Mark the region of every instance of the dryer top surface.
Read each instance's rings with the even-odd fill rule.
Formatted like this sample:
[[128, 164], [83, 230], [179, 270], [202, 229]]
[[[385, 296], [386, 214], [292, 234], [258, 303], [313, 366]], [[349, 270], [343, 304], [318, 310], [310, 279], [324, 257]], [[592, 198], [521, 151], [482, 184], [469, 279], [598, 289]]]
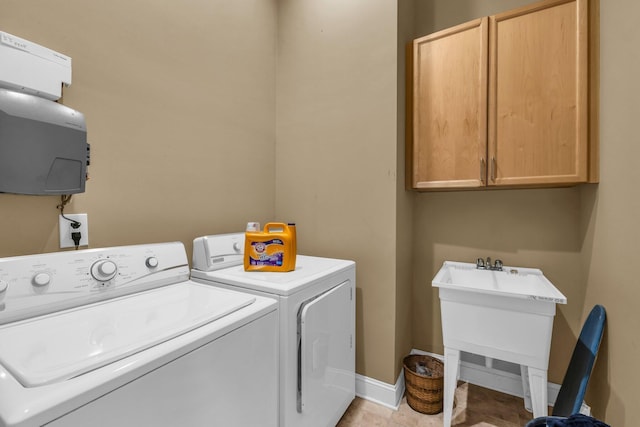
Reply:
[[347, 260], [299, 255], [296, 258], [296, 267], [294, 271], [286, 272], [274, 272], [244, 271], [243, 264], [219, 270], [206, 272], [204, 271], [192, 270], [191, 274], [193, 278], [221, 283], [283, 296], [294, 294], [332, 276], [355, 269], [355, 262]]

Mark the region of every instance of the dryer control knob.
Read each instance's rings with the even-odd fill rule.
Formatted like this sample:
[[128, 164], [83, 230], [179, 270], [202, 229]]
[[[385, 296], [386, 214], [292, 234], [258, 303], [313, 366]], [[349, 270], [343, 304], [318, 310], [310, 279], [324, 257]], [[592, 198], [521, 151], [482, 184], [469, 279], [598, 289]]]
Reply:
[[32, 278], [32, 282], [34, 286], [39, 286], [37, 287], [45, 286], [49, 284], [51, 279], [50, 275], [47, 273], [38, 273]]
[[94, 263], [91, 268], [91, 273], [93, 277], [97, 280], [101, 282], [105, 282], [110, 280], [116, 276], [117, 272], [117, 265], [113, 261], [109, 260], [99, 260]]
[[145, 263], [148, 268], [156, 268], [158, 265], [158, 261], [156, 257], [150, 257], [146, 259]]

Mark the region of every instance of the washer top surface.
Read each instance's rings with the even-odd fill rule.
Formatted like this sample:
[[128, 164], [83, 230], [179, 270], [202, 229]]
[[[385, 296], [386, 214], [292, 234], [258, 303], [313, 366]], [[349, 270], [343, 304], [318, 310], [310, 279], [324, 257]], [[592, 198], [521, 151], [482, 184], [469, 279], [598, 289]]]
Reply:
[[244, 271], [244, 265], [239, 265], [209, 272], [192, 270], [191, 274], [192, 278], [214, 281], [263, 292], [285, 296], [293, 294], [314, 285], [328, 276], [339, 273], [350, 268], [355, 268], [355, 262], [347, 260], [297, 255], [295, 270], [288, 272], [274, 272]]
[[189, 281], [178, 283], [118, 298], [5, 325], [0, 328], [0, 363], [11, 372], [24, 387], [31, 387], [54, 383], [77, 376], [161, 343], [223, 317], [253, 303], [256, 299], [251, 295], [219, 289]]

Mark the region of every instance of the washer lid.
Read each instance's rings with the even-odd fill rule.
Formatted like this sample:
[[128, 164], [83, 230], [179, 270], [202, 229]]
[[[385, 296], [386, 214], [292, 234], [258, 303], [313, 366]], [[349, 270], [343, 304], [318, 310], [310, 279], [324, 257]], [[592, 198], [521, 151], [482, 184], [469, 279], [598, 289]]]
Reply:
[[0, 330], [0, 363], [10, 371], [23, 386], [30, 387], [53, 383], [72, 378], [163, 342], [227, 315], [253, 303], [256, 298], [250, 295], [216, 288], [188, 281], [99, 303], [52, 314], [17, 323], [5, 325]]

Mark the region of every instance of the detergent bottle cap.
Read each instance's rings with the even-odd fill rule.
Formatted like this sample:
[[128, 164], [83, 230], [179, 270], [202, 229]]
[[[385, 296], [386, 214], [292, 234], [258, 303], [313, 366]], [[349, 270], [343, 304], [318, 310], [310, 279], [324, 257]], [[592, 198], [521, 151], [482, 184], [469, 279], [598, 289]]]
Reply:
[[260, 223], [258, 222], [248, 222], [246, 227], [246, 231], [251, 232], [255, 232], [260, 231]]

